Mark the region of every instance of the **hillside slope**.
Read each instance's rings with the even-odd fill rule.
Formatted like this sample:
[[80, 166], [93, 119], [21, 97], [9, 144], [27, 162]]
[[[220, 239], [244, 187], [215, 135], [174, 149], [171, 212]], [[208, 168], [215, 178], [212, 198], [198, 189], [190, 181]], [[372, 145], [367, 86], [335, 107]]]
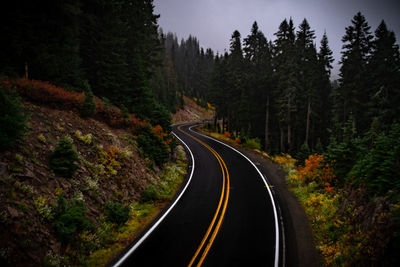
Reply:
[[182, 122], [195, 121], [203, 119], [212, 119], [214, 116], [214, 107], [210, 106], [210, 108], [206, 109], [198, 105], [195, 100], [188, 97], [184, 96], [184, 107], [180, 109], [174, 114], [173, 115], [173, 122], [176, 123]]
[[[181, 183], [186, 172], [185, 157], [182, 147], [178, 146], [173, 162], [169, 162], [160, 167], [155, 166], [151, 160], [143, 157], [135, 135], [131, 131], [113, 128], [106, 124], [92, 118], [83, 119], [74, 111], [64, 111], [33, 103], [24, 99], [25, 113], [31, 114], [28, 123], [29, 130], [25, 137], [13, 148], [0, 151], [0, 261], [11, 266], [19, 266], [96, 265], [103, 265], [131, 242], [139, 232], [167, 203]], [[73, 148], [78, 154], [78, 168], [72, 178], [64, 178], [56, 175], [49, 166], [51, 155], [60, 139], [67, 137], [73, 144]], [[118, 219], [123, 218], [126, 211], [130, 214], [121, 223]]]

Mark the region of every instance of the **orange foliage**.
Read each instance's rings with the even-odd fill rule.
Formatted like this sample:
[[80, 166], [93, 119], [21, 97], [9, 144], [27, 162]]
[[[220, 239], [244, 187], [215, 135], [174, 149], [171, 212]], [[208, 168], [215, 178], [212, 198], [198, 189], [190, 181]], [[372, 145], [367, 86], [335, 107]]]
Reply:
[[314, 181], [320, 184], [323, 183], [328, 183], [329, 185], [327, 188], [331, 188], [329, 183], [335, 179], [335, 177], [332, 169], [327, 162], [325, 163], [323, 155], [314, 154], [309, 156], [309, 158], [305, 162], [305, 167], [299, 166], [298, 171], [299, 179], [305, 182], [310, 182]]
[[235, 138], [234, 142], [237, 144], [240, 144], [241, 142], [240, 138], [236, 137], [238, 138]]
[[[153, 133], [157, 136], [161, 138], [165, 144], [169, 146], [171, 144], [172, 140], [172, 138], [166, 138], [169, 136], [168, 133], [163, 130], [162, 126], [158, 125], [157, 124], [154, 128], [153, 126]], [[170, 150], [172, 149], [168, 148], [169, 151], [172, 151]]]
[[164, 139], [164, 137], [168, 136], [168, 133], [164, 132], [162, 126], [158, 125], [156, 125], [153, 129], [153, 133], [157, 136], [163, 139]]
[[333, 193], [331, 194], [335, 193], [335, 191], [333, 187], [332, 188], [329, 182], [325, 182], [324, 184], [325, 188], [325, 191], [329, 193]]
[[121, 153], [120, 149], [119, 148], [115, 146], [110, 146], [112, 147], [107, 147], [106, 150], [108, 154], [108, 157], [111, 158], [118, 158], [118, 157]]
[[227, 131], [224, 133], [225, 137], [230, 138], [231, 137], [231, 133]]
[[49, 104], [57, 108], [69, 109], [74, 108], [80, 108], [84, 101], [85, 97], [83, 93], [73, 92], [69, 91], [46, 82], [35, 80], [29, 80], [25, 78], [20, 78], [16, 79], [10, 79], [6, 80], [5, 84], [11, 86], [15, 86], [17, 92], [23, 96], [33, 101], [44, 104]]

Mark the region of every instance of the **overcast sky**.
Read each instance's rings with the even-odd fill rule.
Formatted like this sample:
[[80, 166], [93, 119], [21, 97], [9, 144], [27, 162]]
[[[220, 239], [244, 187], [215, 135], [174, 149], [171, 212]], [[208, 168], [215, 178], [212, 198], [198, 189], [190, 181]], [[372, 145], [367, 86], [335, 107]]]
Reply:
[[155, 13], [160, 15], [159, 24], [165, 32], [171, 32], [176, 33], [179, 39], [186, 38], [191, 34], [199, 39], [201, 47], [212, 48], [215, 52], [224, 53], [225, 49], [229, 51], [229, 40], [234, 30], [238, 29], [243, 38], [249, 34], [253, 22], [257, 21], [260, 29], [266, 36], [268, 40], [274, 39], [274, 35], [283, 19], [292, 17], [297, 30], [298, 26], [305, 17], [308, 21], [311, 28], [315, 30], [317, 47], [325, 30], [328, 36], [330, 46], [333, 51], [335, 60], [333, 74], [336, 78], [339, 68], [338, 63], [341, 56], [340, 52], [342, 45], [341, 39], [345, 32], [345, 27], [349, 26], [354, 15], [359, 11], [363, 14], [371, 27], [373, 33], [383, 18], [389, 29], [394, 31], [398, 41], [400, 37], [400, 0], [154, 0]]

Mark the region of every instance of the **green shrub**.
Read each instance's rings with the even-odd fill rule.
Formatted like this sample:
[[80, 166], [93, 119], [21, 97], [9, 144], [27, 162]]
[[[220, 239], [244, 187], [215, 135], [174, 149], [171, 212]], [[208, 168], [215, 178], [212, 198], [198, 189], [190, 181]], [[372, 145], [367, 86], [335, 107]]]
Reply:
[[299, 165], [305, 166], [304, 165], [305, 161], [311, 154], [311, 152], [307, 143], [304, 143], [301, 147], [299, 152], [298, 152], [296, 156], [298, 166]]
[[147, 114], [152, 125], [161, 125], [164, 130], [168, 132], [170, 132], [171, 128], [171, 117], [170, 113], [164, 106], [156, 102], [152, 104], [152, 107], [149, 114]]
[[26, 133], [27, 129], [26, 121], [28, 117], [23, 110], [23, 105], [19, 103], [19, 100], [16, 94], [7, 89], [2, 85], [0, 85], [0, 147], [8, 148], [14, 145], [16, 141]]
[[67, 178], [71, 178], [78, 167], [76, 163], [78, 160], [78, 156], [77, 152], [73, 149], [72, 142], [69, 138], [65, 138], [60, 139], [56, 147], [52, 153], [50, 157], [50, 167], [54, 172], [57, 175]]
[[148, 187], [143, 190], [141, 198], [141, 202], [152, 202], [159, 199], [159, 192], [158, 188], [154, 185], [149, 185]]
[[67, 244], [73, 241], [76, 234], [83, 230], [93, 228], [90, 222], [85, 215], [86, 211], [85, 203], [80, 200], [72, 200], [71, 203], [67, 203], [66, 199], [61, 195], [58, 200], [56, 209], [55, 220], [53, 224], [56, 231], [58, 239], [63, 243]]
[[163, 142], [163, 139], [155, 135], [150, 125], [146, 125], [141, 127], [140, 132], [138, 138], [138, 145], [142, 150], [145, 156], [154, 161], [155, 164], [159, 166], [163, 165], [167, 161], [169, 154], [168, 145]]
[[129, 219], [130, 215], [130, 207], [117, 202], [109, 201], [106, 205], [106, 218], [108, 222], [114, 223], [118, 225], [122, 225]]
[[376, 138], [372, 146], [368, 150], [368, 151], [360, 156], [348, 175], [348, 177], [351, 182], [356, 184], [363, 183], [367, 184], [370, 193], [375, 195], [385, 195], [388, 191], [399, 192], [400, 188], [400, 182], [399, 178], [400, 168], [400, 124], [394, 124], [391, 130], [388, 134], [380, 133]]
[[256, 139], [247, 139], [243, 145], [244, 148], [249, 149], [256, 149], [260, 150], [261, 148], [260, 142], [258, 138], [254, 138]]
[[81, 116], [85, 118], [94, 115], [96, 107], [96, 106], [93, 99], [94, 95], [89, 86], [89, 88], [85, 91], [85, 99], [81, 108], [80, 111]]
[[363, 154], [367, 153], [367, 147], [363, 143], [362, 138], [354, 138], [340, 143], [333, 139], [328, 146], [326, 155], [331, 166], [333, 167], [336, 177], [338, 177], [338, 185], [343, 186], [344, 184], [344, 179], [352, 168], [356, 162], [358, 158], [362, 157]]

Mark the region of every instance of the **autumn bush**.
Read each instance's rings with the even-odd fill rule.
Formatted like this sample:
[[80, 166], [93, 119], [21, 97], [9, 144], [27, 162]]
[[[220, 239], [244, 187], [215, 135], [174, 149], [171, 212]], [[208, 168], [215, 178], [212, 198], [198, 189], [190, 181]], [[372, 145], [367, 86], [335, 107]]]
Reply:
[[117, 147], [113, 146], [109, 147], [108, 146], [105, 150], [101, 147], [99, 147], [98, 160], [100, 164], [104, 166], [106, 175], [109, 177], [115, 176], [121, 168], [122, 162], [121, 164], [122, 158], [122, 154], [121, 150]]
[[333, 171], [329, 164], [325, 159], [323, 155], [314, 154], [309, 156], [305, 161], [304, 167], [300, 165], [298, 168], [298, 173], [299, 179], [306, 183], [315, 182], [320, 185], [324, 185], [326, 187], [330, 187], [331, 183], [335, 182], [335, 176]]
[[230, 138], [232, 134], [228, 131], [225, 131], [224, 136], [228, 138]]
[[10, 86], [14, 86], [16, 90], [21, 96], [25, 97], [34, 102], [41, 104], [46, 104], [56, 108], [69, 109], [74, 109], [79, 110], [84, 102], [85, 98], [84, 94], [76, 92], [68, 91], [60, 87], [58, 87], [47, 82], [36, 80], [29, 80], [25, 78], [19, 78], [17, 79], [10, 79], [4, 83], [8, 84]]
[[68, 110], [74, 110], [80, 113], [81, 117], [93, 117], [105, 123], [114, 128], [122, 128], [129, 129], [136, 134], [141, 127], [148, 123], [132, 114], [123, 111], [119, 108], [114, 106], [105, 99], [103, 100], [93, 95], [88, 84], [83, 89], [85, 93], [81, 92], [69, 91], [62, 88], [43, 81], [33, 80], [22, 78], [15, 79], [7, 78], [1, 79], [1, 84], [8, 89], [13, 89], [23, 97], [28, 99], [36, 103], [47, 105], [54, 108]]

